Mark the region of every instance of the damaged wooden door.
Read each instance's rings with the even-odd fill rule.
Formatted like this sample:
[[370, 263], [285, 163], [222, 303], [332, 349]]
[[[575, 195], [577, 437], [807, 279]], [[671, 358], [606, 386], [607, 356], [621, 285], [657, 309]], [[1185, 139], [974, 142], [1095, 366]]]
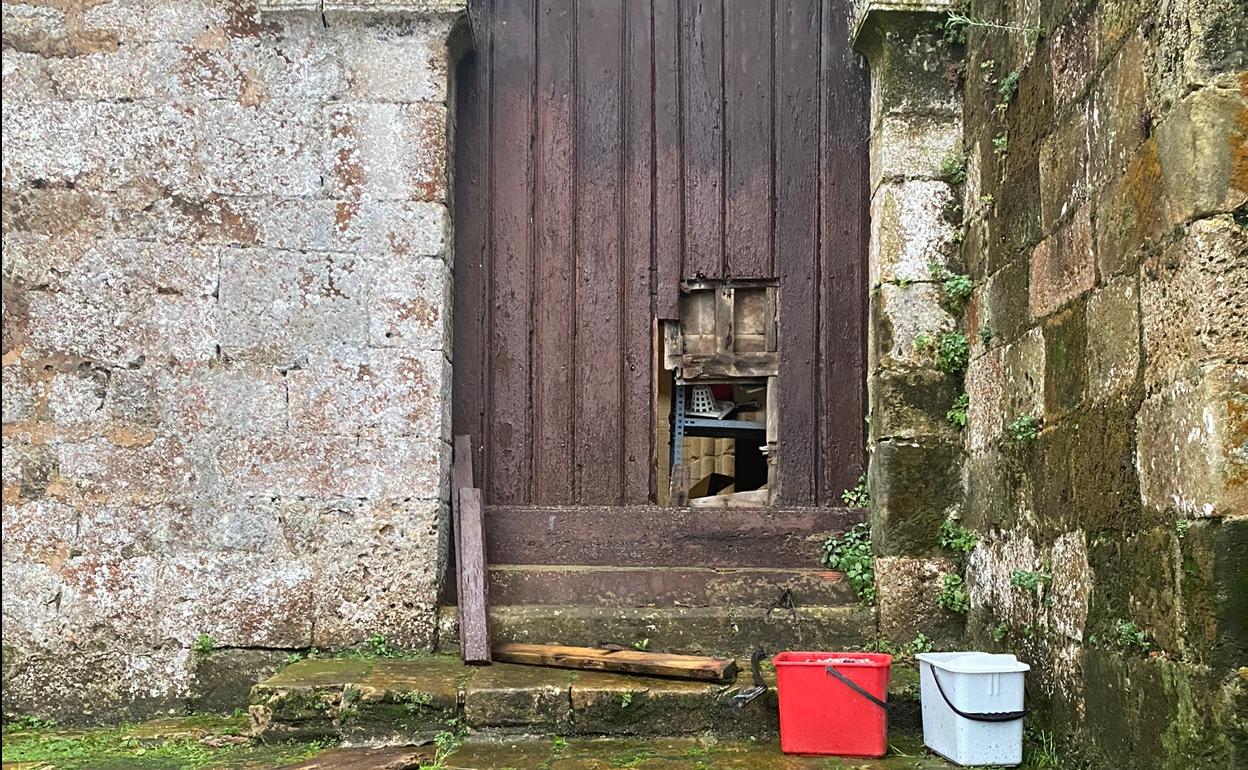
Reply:
[[[493, 559], [557, 564], [559, 545], [540, 533], [550, 529], [548, 512], [575, 507], [575, 527], [617, 517], [612, 529], [670, 521], [662, 530], [680, 536], [678, 526], [739, 533], [767, 517], [766, 527], [820, 530], [820, 519], [799, 509], [839, 507], [841, 490], [855, 485], [864, 463], [867, 170], [866, 71], [850, 49], [851, 0], [474, 0], [475, 45], [456, 72], [453, 431], [472, 434]], [[659, 323], [680, 313], [682, 285], [755, 280], [775, 287], [779, 493], [765, 514], [735, 513], [699, 523], [656, 508], [656, 381], [660, 357]], [[654, 558], [667, 563], [682, 556], [656, 541]], [[603, 563], [639, 556], [602, 553]]]

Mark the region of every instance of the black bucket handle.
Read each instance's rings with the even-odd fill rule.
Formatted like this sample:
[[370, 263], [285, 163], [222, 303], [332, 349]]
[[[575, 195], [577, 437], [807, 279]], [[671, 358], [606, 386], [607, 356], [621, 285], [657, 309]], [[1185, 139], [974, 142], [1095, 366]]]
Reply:
[[824, 669], [828, 675], [835, 678], [872, 703], [885, 711], [889, 710], [889, 704], [884, 700], [878, 698], [840, 672], [836, 670], [833, 665], [829, 665]]
[[932, 676], [938, 691], [945, 703], [953, 712], [959, 716], [972, 721], [990, 723], [997, 723], [1017, 721], [1024, 718], [1028, 712], [1028, 709], [1012, 712], [984, 713], [966, 712], [961, 710], [954, 705], [945, 692], [934, 667], [929, 665]]

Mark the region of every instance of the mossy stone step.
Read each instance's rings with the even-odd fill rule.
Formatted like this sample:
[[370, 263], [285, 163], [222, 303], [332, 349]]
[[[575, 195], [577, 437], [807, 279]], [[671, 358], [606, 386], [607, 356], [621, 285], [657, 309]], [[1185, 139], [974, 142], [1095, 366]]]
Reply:
[[[572, 646], [596, 646], [605, 641], [626, 645], [647, 640], [649, 650], [747, 658], [760, 645], [770, 653], [782, 650], [850, 650], [877, 636], [873, 609], [859, 605], [782, 607], [733, 606], [723, 607], [609, 607], [586, 605], [492, 605], [489, 611], [491, 636], [495, 642], [555, 643]], [[456, 653], [458, 641], [458, 616], [455, 606], [442, 606], [439, 613], [439, 652]]]
[[[250, 712], [253, 732], [265, 738], [335, 738], [357, 745], [397, 745], [431, 739], [439, 731], [461, 729], [489, 736], [536, 734], [557, 735], [678, 736], [699, 734], [768, 740], [779, 734], [774, 672], [767, 665], [763, 668], [769, 691], [741, 709], [734, 709], [729, 702], [732, 694], [752, 684], [746, 663], [734, 684], [717, 684], [617, 674], [504, 664], [470, 668], [453, 656], [430, 656], [413, 659], [313, 659], [297, 662], [253, 688]], [[897, 668], [890, 719], [893, 732], [912, 732], [917, 725], [917, 703], [912, 697], [911, 675]]]

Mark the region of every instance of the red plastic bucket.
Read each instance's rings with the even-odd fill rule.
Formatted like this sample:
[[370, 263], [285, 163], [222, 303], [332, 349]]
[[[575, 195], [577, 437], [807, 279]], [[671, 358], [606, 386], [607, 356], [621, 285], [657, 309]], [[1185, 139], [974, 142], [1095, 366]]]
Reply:
[[885, 705], [891, 673], [891, 655], [875, 653], [804, 652], [781, 652], [773, 658], [777, 679], [782, 752], [790, 754], [810, 754], [858, 757], [881, 757], [887, 752], [887, 715]]

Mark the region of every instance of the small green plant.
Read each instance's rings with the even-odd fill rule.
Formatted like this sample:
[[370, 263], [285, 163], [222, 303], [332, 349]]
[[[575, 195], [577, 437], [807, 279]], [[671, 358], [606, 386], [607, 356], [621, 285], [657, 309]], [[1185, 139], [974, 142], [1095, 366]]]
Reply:
[[1000, 101], [995, 106], [994, 110], [999, 117], [1003, 117], [1018, 88], [1020, 77], [1019, 71], [1010, 71], [1001, 81], [998, 86], [998, 93], [1000, 97]]
[[619, 697], [619, 702], [622, 709], [626, 709], [630, 707], [633, 702], [635, 695], [632, 691], [622, 693]]
[[978, 543], [978, 537], [971, 531], [961, 526], [955, 516], [949, 516], [942, 524], [940, 528], [940, 543], [942, 547], [961, 555], [965, 555], [974, 549]]
[[958, 396], [950, 409], [946, 412], [946, 418], [951, 424], [960, 429], [965, 427], [967, 424], [969, 404], [969, 394], [964, 392]]
[[1038, 571], [1033, 571], [1015, 570], [1011, 576], [1011, 584], [1016, 587], [1033, 592], [1038, 591], [1042, 586], [1046, 586], [1052, 582], [1052, 575], [1046, 568]]
[[955, 573], [950, 573], [943, 576], [940, 590], [937, 596], [937, 602], [939, 606], [951, 612], [962, 614], [966, 613], [970, 607], [970, 599], [969, 594], [966, 590], [963, 578]]
[[304, 659], [304, 654], [297, 651], [287, 655], [284, 660], [285, 665], [291, 665], [299, 662]]
[[1177, 535], [1181, 540], [1185, 537], [1191, 526], [1191, 521], [1185, 518], [1178, 518], [1175, 523], [1175, 530]]
[[967, 160], [965, 154], [959, 151], [954, 151], [946, 155], [942, 162], [940, 169], [940, 176], [952, 185], [959, 185], [966, 181], [967, 175]]
[[855, 508], [868, 508], [871, 504], [872, 500], [867, 485], [865, 474], [859, 477], [856, 485], [852, 488], [844, 490], [841, 495], [841, 499], [848, 507]]
[[868, 524], [862, 523], [857, 525], [838, 538], [834, 537], [826, 540], [823, 547], [822, 563], [828, 567], [845, 573], [855, 591], [864, 604], [874, 605], [876, 592], [874, 581], [874, 560]]
[[937, 368], [948, 374], [958, 375], [964, 372], [969, 361], [969, 342], [966, 336], [958, 331], [941, 332], [937, 337], [927, 333], [921, 333], [915, 336], [913, 343], [915, 350], [922, 351], [935, 347]]
[[941, 283], [942, 290], [948, 297], [959, 305], [971, 296], [974, 284], [969, 275], [965, 274], [954, 273], [934, 259], [929, 265], [929, 271], [933, 279]]
[[973, 283], [969, 275], [953, 273], [945, 270], [945, 275], [942, 281], [942, 288], [947, 296], [955, 300], [960, 302], [964, 301], [970, 297], [973, 290]]
[[1057, 748], [1055, 739], [1052, 733], [1027, 726], [1024, 730], [1024, 766], [1030, 770], [1058, 770], [1063, 767]]
[[957, 375], [965, 371], [969, 360], [969, 342], [966, 335], [958, 331], [952, 331], [941, 334], [937, 341], [937, 365], [939, 369], [947, 374]]
[[981, 17], [969, 16], [957, 11], [949, 11], [943, 25], [945, 42], [953, 44], [965, 44], [968, 29], [975, 28], [987, 31], [1024, 34], [1029, 46], [1033, 45], [1043, 32], [1040, 27], [1027, 27], [1002, 23], [988, 20]]
[[568, 746], [568, 742], [566, 738], [562, 736], [557, 735], [552, 737], [552, 744], [553, 750], [557, 753], [564, 751]]
[[383, 658], [395, 657], [397, 653], [389, 644], [386, 636], [380, 633], [375, 633], [368, 637], [366, 641], [367, 649], [367, 654], [372, 657]]
[[610, 766], [614, 768], [636, 768], [647, 764], [648, 760], [657, 755], [658, 751], [652, 747], [648, 746], [644, 746], [619, 753], [612, 757], [610, 761]]
[[338, 711], [338, 717], [340, 721], [345, 722], [349, 721], [355, 717], [358, 713], [358, 708], [356, 704], [361, 700], [363, 694], [361, 690], [348, 684], [344, 689], [342, 693]]
[[52, 719], [46, 719], [36, 716], [28, 714], [18, 715], [6, 720], [3, 726], [3, 733], [15, 732], [48, 730], [57, 726], [57, 722]]
[[901, 659], [913, 658], [917, 653], [930, 652], [933, 648], [932, 640], [920, 632], [909, 642], [899, 645], [884, 637], [879, 637], [865, 644], [862, 649], [867, 652], [875, 652], [888, 654]]
[[434, 740], [435, 754], [431, 764], [421, 764], [421, 768], [429, 770], [447, 770], [450, 766], [448, 762], [450, 758], [462, 745], [462, 740], [459, 735], [448, 731], [441, 731], [436, 734]]
[[410, 714], [415, 714], [427, 709], [433, 705], [433, 698], [432, 694], [421, 691], [410, 691], [396, 695], [396, 699], [402, 703], [406, 711]]
[[1004, 157], [1008, 151], [1008, 134], [1003, 132], [992, 139], [993, 151], [998, 158]]
[[215, 640], [211, 635], [204, 633], [200, 633], [196, 638], [192, 644], [192, 650], [197, 654], [206, 656], [213, 652], [216, 646]]
[[966, 31], [967, 25], [959, 21], [952, 18], [952, 13], [941, 22], [940, 27], [942, 34], [943, 41], [949, 45], [964, 45], [966, 42]]
[[644, 638], [639, 640], [638, 640], [633, 643], [633, 648], [639, 651], [644, 651], [648, 650], [650, 643], [650, 638]]
[[993, 641], [997, 643], [1001, 643], [1005, 639], [1008, 634], [1008, 625], [1004, 622], [1000, 622], [988, 627], [988, 632]]
[[1133, 649], [1147, 654], [1154, 648], [1150, 635], [1131, 621], [1123, 619], [1117, 622], [1115, 628], [1117, 645], [1124, 649]]
[[989, 329], [985, 328], [980, 330], [979, 334], [981, 342], [985, 348], [989, 347], [993, 338], [993, 332]]
[[930, 652], [933, 650], [933, 644], [930, 638], [920, 631], [913, 640], [904, 644], [900, 651], [903, 656], [912, 658], [915, 654]]
[[1041, 425], [1039, 420], [1035, 417], [1030, 415], [1023, 415], [1011, 422], [1008, 426], [1008, 430], [1010, 435], [1015, 441], [1022, 442], [1034, 441], [1039, 435]]

